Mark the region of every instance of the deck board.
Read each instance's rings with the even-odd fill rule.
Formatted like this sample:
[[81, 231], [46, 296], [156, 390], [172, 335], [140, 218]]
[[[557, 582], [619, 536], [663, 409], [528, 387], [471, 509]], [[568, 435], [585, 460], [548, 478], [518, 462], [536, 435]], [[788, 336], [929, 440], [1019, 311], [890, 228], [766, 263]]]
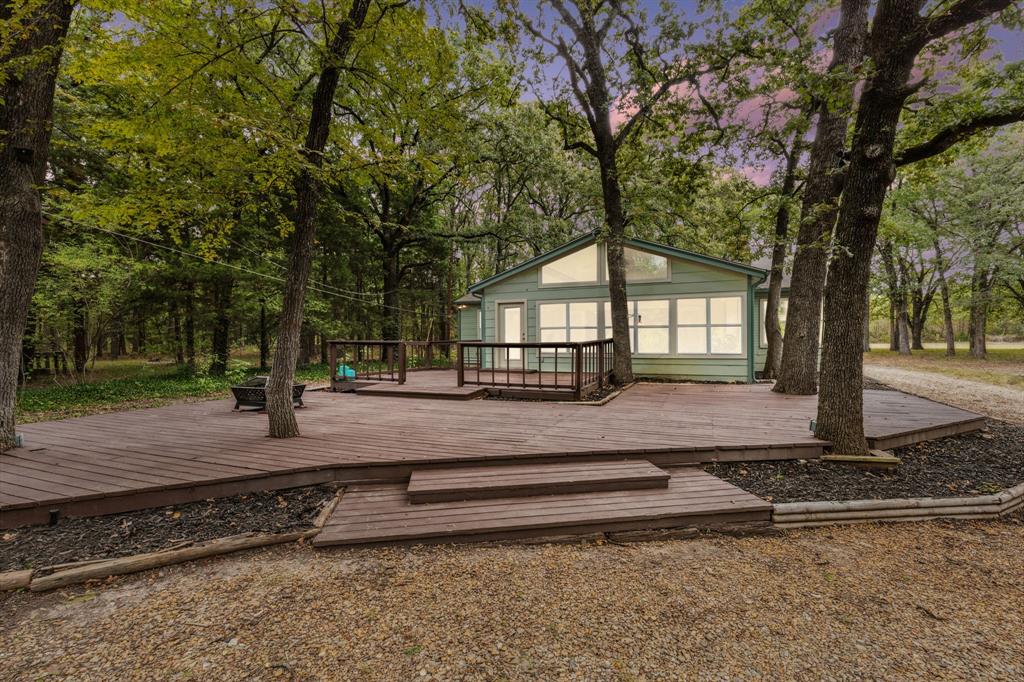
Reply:
[[412, 474], [406, 491], [413, 504], [575, 492], [587, 492], [667, 487], [669, 473], [643, 460], [625, 460], [604, 462], [554, 463], [534, 465], [516, 465], [496, 467], [465, 467], [416, 471]]
[[[712, 461], [818, 457], [827, 443], [814, 439], [807, 427], [816, 410], [816, 396], [781, 396], [762, 385], [637, 384], [604, 406], [482, 400], [459, 402], [426, 399], [311, 392], [297, 415], [302, 437], [285, 440], [268, 439], [266, 414], [232, 412], [230, 400], [207, 401], [18, 426], [27, 446], [0, 455], [0, 528], [46, 521], [49, 508], [70, 515], [100, 514], [251, 491], [330, 481], [405, 481], [414, 469], [473, 465], [634, 459], [647, 460], [658, 466]], [[865, 391], [865, 426], [873, 444], [919, 440], [981, 426], [981, 416], [895, 391]]]
[[355, 486], [347, 491], [314, 544], [320, 546], [460, 541], [532, 536], [575, 532], [582, 527], [615, 530], [725, 524], [732, 522], [766, 521], [770, 519], [770, 504], [701, 470], [691, 469], [674, 472], [666, 488], [564, 494], [420, 504], [411, 504], [403, 487]]

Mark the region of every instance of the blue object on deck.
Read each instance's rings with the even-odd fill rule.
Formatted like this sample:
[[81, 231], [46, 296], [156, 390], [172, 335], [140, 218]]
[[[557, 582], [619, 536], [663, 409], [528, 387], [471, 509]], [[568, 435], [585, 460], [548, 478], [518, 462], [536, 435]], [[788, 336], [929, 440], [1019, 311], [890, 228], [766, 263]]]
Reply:
[[344, 380], [354, 380], [356, 377], [356, 373], [354, 369], [349, 367], [345, 364], [340, 364], [337, 369], [337, 378]]

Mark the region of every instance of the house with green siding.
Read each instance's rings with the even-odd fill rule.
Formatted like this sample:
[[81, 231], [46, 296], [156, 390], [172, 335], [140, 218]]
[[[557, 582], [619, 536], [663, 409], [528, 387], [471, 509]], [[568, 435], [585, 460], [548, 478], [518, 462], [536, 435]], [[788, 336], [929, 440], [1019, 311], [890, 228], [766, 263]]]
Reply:
[[[634, 372], [639, 376], [662, 377], [701, 381], [752, 382], [764, 363], [763, 300], [768, 272], [764, 269], [642, 240], [633, 239], [626, 241], [627, 287]], [[558, 343], [590, 341], [612, 337], [605, 251], [595, 233], [590, 233], [470, 286], [468, 293], [457, 300], [460, 339], [502, 343]], [[507, 362], [520, 364], [520, 369], [554, 369], [555, 358], [513, 355]]]

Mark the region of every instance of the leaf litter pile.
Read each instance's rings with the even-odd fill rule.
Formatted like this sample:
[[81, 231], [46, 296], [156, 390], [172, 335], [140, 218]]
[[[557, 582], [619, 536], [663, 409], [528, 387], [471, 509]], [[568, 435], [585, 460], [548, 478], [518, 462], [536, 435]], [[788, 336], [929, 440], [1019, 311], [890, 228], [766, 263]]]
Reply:
[[97, 517], [61, 519], [56, 526], [33, 526], [0, 532], [0, 571], [35, 568], [77, 561], [118, 557], [165, 549], [191, 542], [199, 542], [248, 532], [281, 533], [310, 527], [322, 507], [336, 492], [332, 486], [322, 485], [276, 491], [259, 492], [172, 506]]
[[839, 463], [813, 460], [717, 464], [704, 466], [706, 471], [764, 499], [774, 502], [897, 498], [902, 497], [955, 497], [993, 494], [1024, 481], [1024, 427], [991, 420], [983, 430], [892, 449], [902, 462], [892, 471], [870, 471]]

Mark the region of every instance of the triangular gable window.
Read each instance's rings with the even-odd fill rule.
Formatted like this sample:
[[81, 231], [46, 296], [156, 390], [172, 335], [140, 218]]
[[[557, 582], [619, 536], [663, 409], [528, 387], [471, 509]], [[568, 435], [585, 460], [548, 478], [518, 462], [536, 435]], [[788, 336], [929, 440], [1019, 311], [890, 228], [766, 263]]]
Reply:
[[[594, 244], [540, 266], [541, 286], [561, 286], [595, 284], [608, 282], [607, 265], [604, 248]], [[667, 257], [646, 251], [625, 247], [627, 283], [652, 282], [665, 282], [670, 281], [669, 261]]]

